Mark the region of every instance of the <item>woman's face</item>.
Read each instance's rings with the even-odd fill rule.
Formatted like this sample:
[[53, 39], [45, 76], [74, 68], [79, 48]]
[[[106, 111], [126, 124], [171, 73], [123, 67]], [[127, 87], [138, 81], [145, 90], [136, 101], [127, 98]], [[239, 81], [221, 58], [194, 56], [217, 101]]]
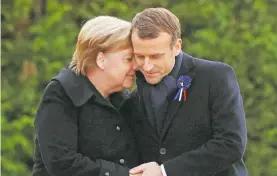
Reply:
[[123, 88], [123, 89], [130, 88], [132, 87], [134, 83], [135, 71], [136, 67], [135, 62], [133, 58], [133, 51], [132, 47], [129, 48], [117, 51], [107, 53], [103, 54], [105, 55], [104, 71], [109, 75], [107, 76], [111, 78], [110, 80], [114, 83], [115, 87], [119, 86]]

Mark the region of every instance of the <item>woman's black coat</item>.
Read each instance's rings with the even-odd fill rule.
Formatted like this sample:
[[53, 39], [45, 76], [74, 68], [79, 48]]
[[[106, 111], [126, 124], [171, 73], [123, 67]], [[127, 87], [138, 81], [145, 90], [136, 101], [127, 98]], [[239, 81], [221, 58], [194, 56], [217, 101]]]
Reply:
[[137, 153], [135, 147], [135, 142], [129, 127], [124, 121], [119, 112], [121, 105], [129, 96], [123, 92], [113, 94], [109, 100], [104, 99], [86, 77], [76, 75], [69, 69], [66, 66], [57, 76], [53, 78], [44, 91], [43, 97], [39, 105], [38, 111], [34, 122], [35, 128], [35, 152], [33, 172], [33, 176], [123, 176], [128, 176], [129, 168], [136, 166], [138, 163]]

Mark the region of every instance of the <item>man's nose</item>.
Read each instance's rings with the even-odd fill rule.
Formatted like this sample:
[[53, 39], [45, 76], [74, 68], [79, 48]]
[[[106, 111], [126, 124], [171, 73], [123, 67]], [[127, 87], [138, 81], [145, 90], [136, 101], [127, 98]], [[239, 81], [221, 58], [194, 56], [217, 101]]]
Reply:
[[152, 70], [153, 66], [154, 65], [150, 63], [149, 58], [145, 58], [143, 68], [143, 70], [148, 72]]

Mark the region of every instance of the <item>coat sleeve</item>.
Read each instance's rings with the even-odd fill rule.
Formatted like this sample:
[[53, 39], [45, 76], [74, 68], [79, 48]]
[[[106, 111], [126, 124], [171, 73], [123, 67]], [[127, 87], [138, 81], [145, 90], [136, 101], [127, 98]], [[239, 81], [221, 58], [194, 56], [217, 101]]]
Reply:
[[129, 169], [120, 165], [105, 160], [99, 159], [93, 160], [86, 156], [77, 152], [78, 129], [77, 124], [77, 114], [75, 109], [69, 98], [66, 98], [64, 90], [58, 82], [51, 82], [44, 92], [44, 95], [40, 103], [35, 121], [35, 131], [37, 138], [43, 163], [48, 173], [53, 176], [100, 176], [113, 176], [117, 175], [124, 176], [129, 176]]
[[213, 137], [199, 148], [185, 153], [164, 163], [165, 171], [166, 169], [167, 176], [181, 176], [185, 175], [188, 176], [213, 175], [232, 166], [236, 162], [242, 159], [246, 146], [247, 134], [245, 116], [242, 99], [237, 79], [233, 70], [229, 65], [221, 63], [217, 63], [214, 68], [210, 70], [212, 77], [211, 76], [210, 94], [209, 98], [210, 103]]

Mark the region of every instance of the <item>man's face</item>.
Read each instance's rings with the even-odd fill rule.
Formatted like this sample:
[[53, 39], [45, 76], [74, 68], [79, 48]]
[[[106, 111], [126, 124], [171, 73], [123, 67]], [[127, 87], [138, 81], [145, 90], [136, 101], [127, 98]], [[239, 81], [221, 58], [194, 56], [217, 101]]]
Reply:
[[139, 69], [143, 74], [146, 80], [150, 84], [156, 84], [160, 82], [165, 76], [169, 74], [174, 66], [175, 62], [175, 56], [177, 56], [181, 50], [181, 41], [180, 39], [171, 47], [171, 36], [165, 32], [161, 32], [157, 38], [151, 39], [141, 39], [137, 34], [135, 29], [132, 35], [132, 40], [134, 51], [135, 60]]

